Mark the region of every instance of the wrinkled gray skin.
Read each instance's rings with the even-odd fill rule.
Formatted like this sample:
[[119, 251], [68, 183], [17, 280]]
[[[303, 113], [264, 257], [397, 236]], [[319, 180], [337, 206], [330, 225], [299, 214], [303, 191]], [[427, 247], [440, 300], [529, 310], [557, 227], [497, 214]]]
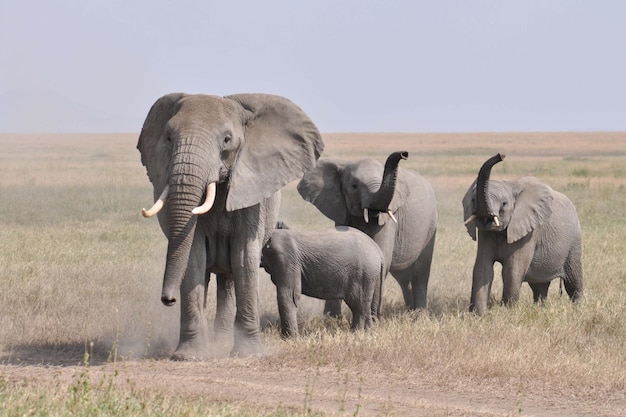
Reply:
[[353, 313], [352, 330], [368, 328], [372, 325], [372, 311], [377, 311], [380, 301], [385, 265], [381, 250], [372, 239], [362, 232], [351, 227], [339, 226], [332, 230], [315, 232], [301, 232], [291, 229], [276, 229], [262, 250], [262, 265], [271, 276], [272, 282], [277, 286], [277, 298], [283, 336], [288, 337], [298, 336], [297, 309], [301, 294], [324, 300], [344, 300]]
[[[206, 290], [210, 273], [217, 273], [217, 311], [214, 324], [216, 338], [223, 342], [234, 337], [233, 356], [262, 353], [257, 297], [259, 264], [262, 245], [266, 242], [277, 220], [282, 186], [300, 177], [304, 171], [313, 167], [323, 148], [321, 137], [315, 125], [301, 109], [285, 98], [262, 94], [243, 94], [224, 97], [174, 93], [159, 98], [148, 112], [137, 146], [153, 187], [155, 200], [168, 184], [171, 191], [165, 205], [158, 215], [159, 223], [168, 240], [167, 256], [161, 300], [167, 306], [174, 305], [180, 289], [181, 312], [179, 344], [172, 358], [183, 360], [205, 359], [208, 353], [209, 333], [205, 313]], [[208, 213], [196, 215], [191, 211], [202, 203], [208, 183], [217, 182], [215, 203]]]
[[[370, 210], [369, 222], [365, 222], [363, 209], [372, 207], [372, 201], [381, 187], [384, 169], [383, 163], [372, 159], [368, 159], [352, 162], [327, 159], [318, 161], [317, 167], [305, 174], [298, 186], [298, 190], [302, 197], [313, 204], [337, 225], [347, 225], [363, 231], [375, 241], [382, 250], [386, 263], [386, 273], [390, 271], [401, 287], [405, 303], [408, 309], [425, 309], [427, 305], [427, 290], [435, 239], [437, 216], [435, 192], [427, 180], [415, 171], [397, 168], [397, 179], [384, 183], [391, 188], [392, 198], [385, 207], [376, 207], [376, 210]], [[324, 311], [334, 316], [341, 316], [340, 302], [328, 301]], [[386, 212], [386, 208], [390, 210], [397, 220], [396, 224]]]
[[[533, 292], [534, 302], [540, 302], [547, 297], [550, 282], [555, 278], [563, 278], [566, 291], [572, 300], [580, 300], [583, 295], [583, 278], [581, 260], [581, 230], [575, 207], [565, 195], [540, 182], [537, 178], [527, 177], [511, 181], [490, 180], [488, 171], [483, 186], [477, 185], [478, 179], [469, 188], [462, 201], [465, 219], [470, 219], [472, 215], [478, 216], [466, 224], [469, 235], [478, 242], [476, 261], [474, 266], [470, 310], [479, 314], [486, 310], [494, 274], [494, 262], [502, 263], [503, 292], [502, 303], [509, 304], [518, 301], [523, 280], [528, 282]], [[477, 209], [477, 188], [485, 190], [484, 209]], [[497, 225], [494, 216], [498, 218]]]

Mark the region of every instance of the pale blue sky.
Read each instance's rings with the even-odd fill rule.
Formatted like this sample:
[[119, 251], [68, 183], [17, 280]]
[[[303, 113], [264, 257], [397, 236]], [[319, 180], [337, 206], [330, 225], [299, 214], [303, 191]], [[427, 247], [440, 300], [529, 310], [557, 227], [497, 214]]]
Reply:
[[263, 92], [284, 95], [303, 107], [323, 132], [354, 131], [456, 132], [461, 131], [575, 131], [626, 130], [626, 1], [614, 0], [518, 0], [344, 1], [340, 0], [294, 1], [266, 0], [259, 1], [125, 0], [90, 1], [0, 0], [0, 131], [83, 131], [138, 132], [151, 104], [163, 94], [175, 91], [224, 95], [241, 92]]

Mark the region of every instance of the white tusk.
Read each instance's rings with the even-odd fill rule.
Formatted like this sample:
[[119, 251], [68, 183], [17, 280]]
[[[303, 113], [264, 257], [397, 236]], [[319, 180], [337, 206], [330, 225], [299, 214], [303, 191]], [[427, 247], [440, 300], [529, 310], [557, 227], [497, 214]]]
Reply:
[[493, 220], [496, 226], [496, 227], [500, 227], [501, 224], [500, 223], [497, 216], [493, 216]]
[[166, 185], [164, 189], [159, 197], [152, 207], [148, 211], [144, 207], [142, 210], [142, 215], [147, 218], [152, 217], [158, 213], [162, 208], [166, 200], [169, 193], [169, 185]]
[[466, 221], [465, 219], [464, 225], [468, 225], [470, 222], [474, 221], [477, 217], [477, 215], [476, 214], [472, 214]]
[[364, 219], [366, 223], [369, 223], [369, 218], [368, 209], [366, 208], [364, 208]]
[[204, 203], [200, 206], [193, 209], [191, 213], [199, 215], [206, 213], [211, 209], [214, 203], [216, 194], [216, 182], [211, 183], [207, 184], [206, 194], [206, 198]]
[[386, 211], [388, 212], [387, 213], [395, 223], [398, 223], [396, 218], [393, 214], [390, 209]]

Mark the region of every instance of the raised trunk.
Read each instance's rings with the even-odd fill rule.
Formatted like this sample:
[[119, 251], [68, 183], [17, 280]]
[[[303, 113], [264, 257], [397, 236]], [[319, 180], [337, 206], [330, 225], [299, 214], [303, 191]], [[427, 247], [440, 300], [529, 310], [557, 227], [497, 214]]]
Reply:
[[169, 228], [167, 258], [161, 300], [164, 305], [171, 306], [176, 303], [176, 294], [179, 289], [187, 267], [196, 226], [198, 216], [191, 212], [200, 204], [208, 179], [207, 164], [194, 145], [179, 145], [174, 156], [169, 184], [170, 192], [167, 200]]
[[406, 150], [401, 152], [395, 152], [389, 155], [386, 161], [380, 188], [374, 195], [368, 208], [382, 212], [386, 212], [394, 195], [398, 171], [398, 167], [400, 160], [408, 158], [408, 153]]
[[475, 210], [475, 214], [479, 217], [487, 217], [491, 215], [488, 203], [488, 184], [491, 170], [493, 166], [504, 159], [505, 155], [497, 154], [486, 161], [479, 170], [476, 187]]

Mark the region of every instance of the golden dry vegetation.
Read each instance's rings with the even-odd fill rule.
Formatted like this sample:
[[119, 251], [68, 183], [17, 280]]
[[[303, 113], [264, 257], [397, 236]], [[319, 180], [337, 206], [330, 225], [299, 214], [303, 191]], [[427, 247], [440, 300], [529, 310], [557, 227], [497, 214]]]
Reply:
[[[626, 409], [626, 223], [626, 133], [324, 134], [326, 149], [322, 157], [356, 159], [371, 157], [383, 161], [391, 151], [408, 150], [411, 157], [400, 166], [417, 170], [433, 183], [438, 199], [439, 225], [429, 291], [428, 314], [405, 313], [397, 284], [390, 276], [386, 283], [385, 320], [369, 333], [349, 333], [349, 320], [335, 321], [320, 317], [321, 301], [308, 299], [300, 311], [303, 337], [288, 341], [280, 340], [274, 288], [267, 275], [261, 272], [261, 312], [266, 355], [252, 358], [219, 357], [203, 363], [175, 363], [166, 359], [175, 347], [178, 328], [178, 310], [163, 307], [159, 301], [166, 243], [155, 219], [145, 220], [139, 210], [151, 204], [152, 190], [135, 148], [137, 135], [0, 135], [0, 415], [164, 415], [415, 415], [419, 416], [510, 415], [624, 415]], [[501, 284], [494, 281], [494, 307], [481, 318], [467, 313], [475, 246], [464, 230], [460, 200], [484, 160], [499, 151], [508, 157], [492, 171], [494, 179], [534, 175], [571, 197], [578, 210], [582, 226], [586, 301], [573, 306], [554, 281], [545, 307], [534, 306], [526, 284], [519, 304], [509, 309], [498, 305]], [[295, 228], [312, 229], [330, 227], [331, 223], [298, 196], [293, 183], [284, 188], [281, 217]], [[210, 297], [216, 296], [211, 282]]]

